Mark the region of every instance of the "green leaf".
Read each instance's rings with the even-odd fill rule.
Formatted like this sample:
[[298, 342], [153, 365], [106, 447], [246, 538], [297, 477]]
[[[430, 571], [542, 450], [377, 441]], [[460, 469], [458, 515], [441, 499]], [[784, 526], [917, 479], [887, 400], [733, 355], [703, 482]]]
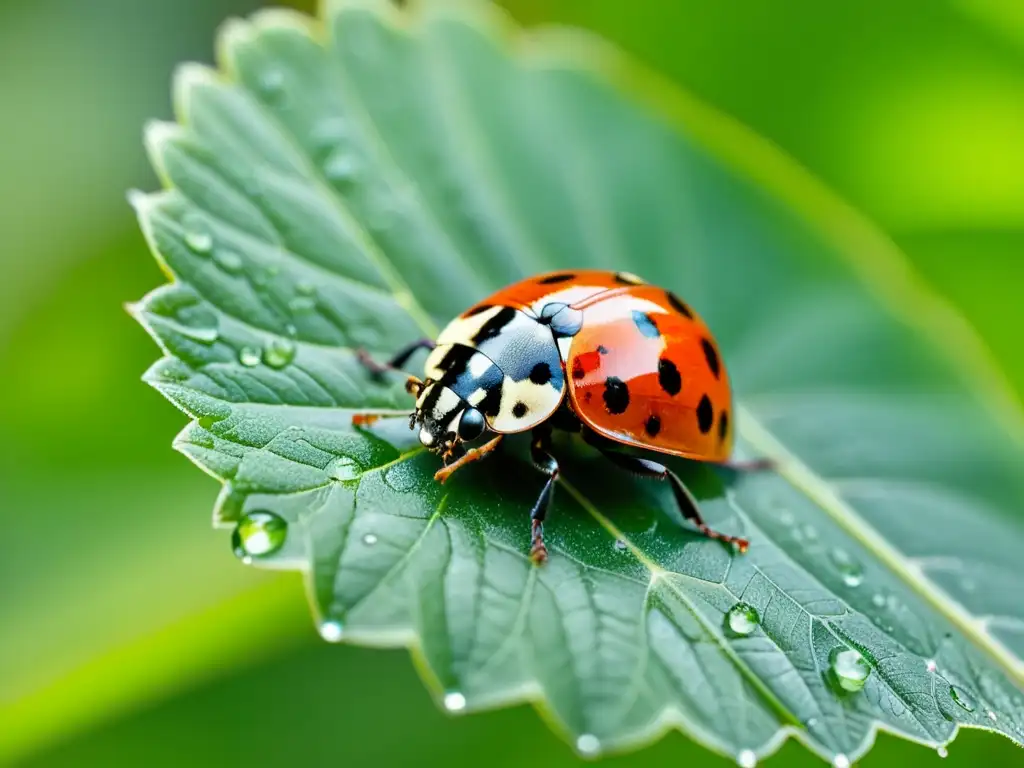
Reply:
[[[674, 727], [745, 764], [773, 751], [791, 734], [838, 766], [867, 752], [879, 727], [934, 747], [948, 743], [962, 725], [1024, 738], [1024, 578], [1017, 562], [1024, 542], [1021, 414], [967, 328], [916, 285], [892, 247], [770, 147], [581, 34], [563, 30], [521, 32], [486, 6], [433, 2], [402, 11], [384, 2], [338, 0], [317, 20], [271, 11], [225, 25], [219, 49], [223, 74], [187, 65], [175, 80], [179, 124], [150, 126], [146, 140], [166, 191], [132, 197], [151, 246], [172, 280], [132, 309], [167, 354], [146, 378], [193, 419], [176, 446], [225, 485], [214, 518], [247, 537], [255, 566], [303, 569], [320, 632], [329, 640], [410, 648], [440, 704], [469, 712], [528, 699], [584, 755], [635, 747]], [[543, 569], [528, 563], [528, 513], [542, 480], [517, 454], [467, 468], [442, 487], [432, 481], [437, 461], [414, 445], [403, 419], [383, 420], [368, 431], [350, 427], [353, 412], [406, 412], [412, 405], [397, 376], [392, 386], [375, 385], [354, 358], [357, 346], [383, 356], [438, 327], [492, 290], [536, 271], [589, 265], [627, 270], [681, 293], [710, 322], [730, 368], [738, 399], [739, 456], [773, 458], [779, 471], [733, 477], [675, 461], [713, 526], [751, 538], [750, 552], [740, 557], [678, 525], [667, 488], [629, 478], [568, 438], [556, 444], [564, 470], [546, 532], [552, 557]]]

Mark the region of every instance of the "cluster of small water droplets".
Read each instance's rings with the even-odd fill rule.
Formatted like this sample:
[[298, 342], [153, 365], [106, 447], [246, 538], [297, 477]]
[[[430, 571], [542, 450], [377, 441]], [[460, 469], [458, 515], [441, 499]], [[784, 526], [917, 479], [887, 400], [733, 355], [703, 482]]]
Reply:
[[856, 692], [862, 690], [871, 672], [871, 668], [867, 661], [859, 651], [849, 648], [836, 647], [830, 655], [830, 673], [836, 685], [842, 690], [848, 692]]
[[830, 551], [829, 556], [830, 560], [839, 572], [844, 584], [849, 587], [853, 588], [859, 586], [863, 581], [864, 576], [862, 566], [847, 551], [840, 548], [835, 548]]
[[266, 510], [254, 510], [241, 518], [232, 535], [232, 548], [236, 555], [246, 562], [250, 562], [253, 557], [263, 557], [274, 553], [282, 547], [287, 537], [287, 522], [277, 514]]
[[730, 608], [725, 617], [726, 629], [733, 635], [739, 637], [746, 637], [753, 633], [759, 625], [760, 619], [759, 615], [754, 607], [744, 602], [739, 602]]

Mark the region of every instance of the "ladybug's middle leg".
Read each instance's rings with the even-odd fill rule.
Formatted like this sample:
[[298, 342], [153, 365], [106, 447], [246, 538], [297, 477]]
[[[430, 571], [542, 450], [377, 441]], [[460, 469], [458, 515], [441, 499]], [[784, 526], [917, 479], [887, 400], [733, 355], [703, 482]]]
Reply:
[[702, 518], [697, 501], [675, 473], [660, 463], [621, 452], [611, 447], [590, 431], [584, 433], [585, 439], [600, 451], [610, 461], [640, 477], [669, 482], [679, 509], [683, 516], [690, 521], [707, 537], [735, 545], [740, 552], [746, 552], [750, 543], [743, 538], [721, 533], [708, 526]]
[[531, 511], [531, 540], [530, 559], [538, 565], [543, 564], [549, 556], [543, 538], [543, 524], [552, 502], [555, 483], [559, 474], [559, 466], [557, 460], [550, 454], [551, 429], [536, 429], [533, 434], [533, 440], [531, 444], [531, 456], [534, 466], [549, 477]]

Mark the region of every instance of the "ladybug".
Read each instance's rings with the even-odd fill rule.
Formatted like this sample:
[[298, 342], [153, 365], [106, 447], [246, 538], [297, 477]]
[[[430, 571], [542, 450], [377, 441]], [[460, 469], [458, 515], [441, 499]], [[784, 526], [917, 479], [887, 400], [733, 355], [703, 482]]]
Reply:
[[[674, 472], [659, 463], [624, 451], [638, 449], [726, 465], [733, 445], [732, 400], [728, 374], [710, 330], [691, 308], [675, 294], [626, 272], [601, 270], [555, 271], [524, 279], [493, 294], [451, 321], [434, 340], [418, 340], [382, 366], [360, 350], [359, 359], [374, 375], [401, 368], [418, 349], [430, 348], [423, 379], [410, 376], [405, 389], [417, 398], [409, 423], [424, 447], [441, 456], [444, 465], [434, 476], [442, 483], [458, 469], [491, 453], [508, 434], [532, 431], [531, 456], [535, 467], [548, 478], [531, 512], [531, 559], [539, 565], [547, 559], [542, 527], [552, 499], [560, 465], [550, 451], [554, 428], [574, 430], [615, 464], [639, 476], [669, 482], [682, 515], [706, 535], [747, 551], [747, 540], [713, 531], [702, 519], [695, 499]], [[352, 423], [366, 426], [379, 416], [357, 413]], [[464, 444], [486, 437], [491, 439], [467, 450]]]

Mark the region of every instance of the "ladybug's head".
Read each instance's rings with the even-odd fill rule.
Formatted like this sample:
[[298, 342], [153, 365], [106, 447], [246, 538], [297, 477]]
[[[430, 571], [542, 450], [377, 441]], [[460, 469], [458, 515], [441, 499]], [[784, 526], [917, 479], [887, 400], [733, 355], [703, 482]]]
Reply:
[[448, 387], [436, 381], [425, 381], [418, 392], [416, 407], [410, 422], [412, 429], [419, 425], [419, 441], [429, 450], [449, 458], [457, 457], [461, 443], [474, 440], [482, 435], [487, 426], [483, 414]]

